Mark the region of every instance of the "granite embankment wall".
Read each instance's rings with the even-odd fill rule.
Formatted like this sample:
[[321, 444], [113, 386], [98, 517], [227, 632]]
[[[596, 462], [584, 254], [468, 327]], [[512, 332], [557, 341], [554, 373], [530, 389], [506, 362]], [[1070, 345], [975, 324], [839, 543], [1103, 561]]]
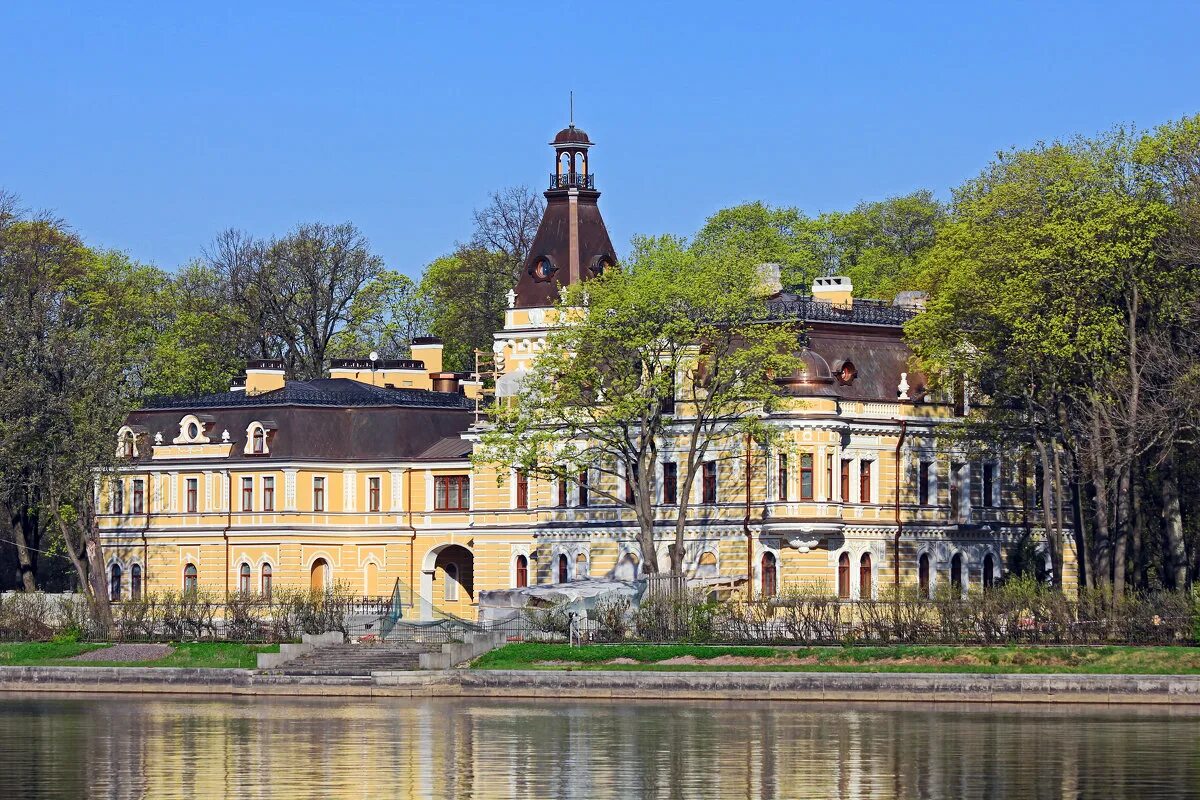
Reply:
[[378, 672], [362, 677], [265, 675], [251, 670], [94, 667], [0, 667], [0, 691], [20, 692], [155, 693], [165, 694], [462, 697], [627, 699], [641, 697], [684, 700], [845, 701], [1021, 703], [1167, 704], [1200, 705], [1200, 676], [1106, 675], [1031, 675], [759, 672], [533, 671], [466, 670]]

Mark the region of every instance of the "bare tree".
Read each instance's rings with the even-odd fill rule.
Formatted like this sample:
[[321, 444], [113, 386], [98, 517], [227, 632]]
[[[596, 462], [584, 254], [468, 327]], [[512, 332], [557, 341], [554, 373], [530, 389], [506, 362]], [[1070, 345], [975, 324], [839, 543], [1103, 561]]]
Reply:
[[526, 186], [511, 186], [491, 193], [488, 205], [473, 212], [476, 228], [471, 244], [476, 247], [502, 253], [513, 268], [513, 282], [517, 280], [520, 269], [527, 257], [543, 213], [545, 204], [542, 196]]

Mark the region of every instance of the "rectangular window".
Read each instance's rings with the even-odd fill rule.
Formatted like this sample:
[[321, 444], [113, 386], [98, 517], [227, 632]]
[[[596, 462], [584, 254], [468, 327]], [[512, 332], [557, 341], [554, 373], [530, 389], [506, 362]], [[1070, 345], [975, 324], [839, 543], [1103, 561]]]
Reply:
[[625, 503], [632, 505], [635, 503], [636, 483], [637, 482], [638, 468], [635, 463], [627, 464], [625, 479]]
[[263, 483], [262, 491], [263, 497], [263, 510], [267, 512], [271, 512], [275, 511], [274, 494], [275, 485], [273, 476], [267, 476], [262, 479]]
[[588, 470], [583, 470], [578, 476], [578, 487], [579, 491], [578, 496], [578, 505], [581, 507], [587, 507], [589, 504], [589, 484], [588, 486], [589, 477]]
[[558, 500], [557, 505], [561, 508], [566, 508], [568, 505], [568, 489], [567, 482], [565, 475], [559, 477], [557, 486], [558, 492]]
[[1034, 488], [1033, 507], [1039, 509], [1043, 507], [1043, 500], [1044, 478], [1042, 466], [1039, 460], [1035, 465], [1034, 470]]
[[145, 498], [144, 481], [141, 479], [134, 479], [133, 484], [132, 513], [136, 515], [144, 513], [145, 503]]
[[850, 473], [852, 460], [846, 459], [842, 459], [840, 466], [840, 502], [847, 503], [850, 499]]
[[253, 477], [243, 477], [241, 480], [242, 512], [248, 512], [253, 510]]
[[450, 511], [459, 511], [468, 510], [470, 505], [470, 491], [469, 476], [465, 475], [435, 476], [435, 510]]
[[198, 506], [198, 479], [189, 477], [186, 481], [186, 509], [188, 513], [196, 513]]
[[325, 478], [320, 476], [313, 477], [313, 509], [316, 513], [325, 511]]
[[368, 480], [368, 500], [370, 512], [379, 512], [381, 509], [381, 479], [378, 477], [370, 477]]
[[529, 506], [529, 486], [528, 475], [523, 471], [517, 470], [515, 478], [516, 482], [515, 491], [516, 489], [515, 506], [518, 509], [527, 509]]
[[918, 485], [919, 504], [925, 506], [931, 505], [930, 486], [931, 462], [926, 461], [922, 461], [919, 466]]
[[981, 502], [982, 506], [988, 508], [993, 507], [995, 476], [994, 472], [995, 465], [988, 463], [982, 464], [982, 493]]
[[714, 461], [708, 461], [703, 463], [702, 480], [702, 503], [707, 504], [715, 504], [717, 501], [717, 463]]
[[678, 486], [677, 473], [677, 464], [674, 462], [665, 462], [662, 464], [663, 482], [663, 503], [667, 505], [673, 505], [677, 503], [677, 490]]
[[788, 499], [788, 456], [782, 453], [778, 455], [778, 500], [785, 503]]
[[961, 474], [963, 465], [956, 463], [952, 463], [951, 466], [949, 490], [950, 488], [950, 505], [952, 517], [956, 518], [961, 514], [962, 496], [962, 478]]
[[827, 500], [833, 501], [835, 456], [831, 454], [827, 455], [826, 474], [826, 491], [825, 495]]
[[814, 499], [814, 456], [810, 453], [801, 454], [800, 471], [800, 499], [803, 501], [810, 501]]
[[860, 502], [865, 504], [872, 502], [872, 481], [871, 476], [872, 462], [867, 460], [862, 460], [860, 463], [860, 473], [859, 477], [860, 487]]
[[668, 415], [674, 414], [676, 410], [676, 399], [674, 381], [668, 389], [666, 395], [662, 398], [661, 403], [662, 413]]
[[112, 504], [112, 513], [117, 514], [124, 514], [124, 487], [123, 480], [118, 479], [113, 483]]

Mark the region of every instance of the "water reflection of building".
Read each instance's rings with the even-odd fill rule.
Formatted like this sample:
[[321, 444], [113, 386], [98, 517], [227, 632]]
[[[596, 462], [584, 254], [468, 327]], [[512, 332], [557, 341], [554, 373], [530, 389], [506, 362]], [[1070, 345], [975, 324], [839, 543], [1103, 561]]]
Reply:
[[656, 703], [653, 699], [605, 702], [427, 700], [155, 699], [124, 697], [6, 701], [0, 719], [0, 765], [6, 780], [4, 797], [217, 798], [511, 798], [685, 797], [690, 798], [888, 798], [1143, 797], [1156, 788], [1162, 796], [1188, 796], [1200, 783], [1200, 725], [1195, 711], [1083, 708], [843, 707], [792, 703]]

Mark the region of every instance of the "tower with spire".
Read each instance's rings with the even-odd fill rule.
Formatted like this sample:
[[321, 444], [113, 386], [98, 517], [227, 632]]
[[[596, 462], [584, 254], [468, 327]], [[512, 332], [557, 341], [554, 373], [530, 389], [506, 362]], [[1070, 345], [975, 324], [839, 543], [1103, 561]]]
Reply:
[[589, 165], [589, 150], [593, 145], [585, 131], [574, 125], [572, 117], [571, 123], [557, 134], [551, 144], [555, 152], [555, 162], [546, 196], [546, 208], [515, 289], [514, 308], [545, 308], [553, 305], [558, 298], [560, 288], [599, 274], [616, 263], [616, 255], [598, 207], [599, 192], [595, 189], [595, 176]]

